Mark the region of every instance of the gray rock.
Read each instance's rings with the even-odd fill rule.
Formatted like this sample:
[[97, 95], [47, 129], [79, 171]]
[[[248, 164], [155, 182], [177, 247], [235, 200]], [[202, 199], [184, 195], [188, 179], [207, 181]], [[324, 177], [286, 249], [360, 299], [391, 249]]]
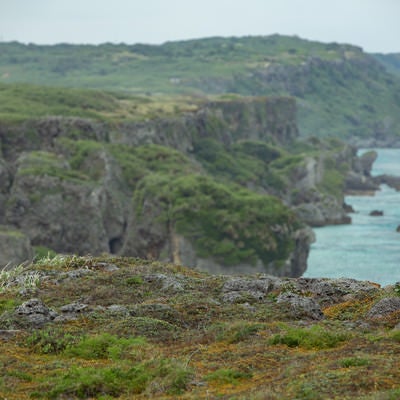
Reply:
[[14, 337], [21, 332], [21, 330], [15, 329], [0, 329], [0, 339], [4, 340], [8, 340]]
[[263, 300], [268, 293], [273, 289], [275, 283], [278, 278], [270, 277], [266, 277], [262, 279], [254, 279], [246, 278], [237, 277], [233, 278], [229, 278], [225, 283], [222, 288], [222, 301], [226, 303], [233, 303], [240, 302], [241, 300], [245, 301], [252, 300], [259, 301]]
[[322, 305], [328, 305], [338, 303], [353, 298], [362, 298], [366, 296], [370, 296], [379, 291], [379, 285], [366, 281], [360, 281], [348, 278], [333, 279], [319, 278], [300, 278], [296, 280], [291, 280], [291, 285], [298, 289], [298, 293], [311, 293], [313, 297]]
[[15, 309], [14, 315], [17, 319], [21, 319], [23, 323], [27, 323], [34, 327], [39, 327], [45, 324], [54, 320], [58, 315], [56, 312], [48, 307], [39, 299], [34, 298], [27, 301], [22, 304]]
[[102, 262], [104, 263], [98, 263], [97, 262], [96, 267], [100, 267], [102, 269], [107, 272], [114, 272], [119, 270], [120, 268], [116, 265], [112, 263], [108, 263]]
[[367, 314], [366, 317], [370, 319], [382, 319], [389, 316], [394, 313], [400, 311], [400, 297], [388, 297], [382, 299], [373, 306], [372, 307]]
[[379, 190], [379, 185], [376, 180], [370, 177], [363, 174], [357, 173], [352, 171], [347, 174], [345, 181], [345, 189], [347, 193], [353, 194], [368, 194], [373, 193], [377, 190]]
[[359, 163], [359, 168], [360, 166], [359, 172], [366, 176], [370, 176], [371, 171], [374, 163], [378, 157], [378, 153], [375, 151], [368, 151], [358, 157]]
[[290, 311], [293, 318], [309, 318], [315, 320], [320, 320], [324, 318], [324, 315], [319, 304], [312, 298], [308, 297], [301, 296], [297, 294], [289, 292], [281, 293], [277, 298], [277, 304], [281, 303], [289, 305]]
[[73, 302], [75, 303], [68, 304], [61, 307], [60, 310], [63, 313], [68, 313], [79, 314], [83, 312], [84, 310], [88, 308], [88, 305], [83, 303], [77, 302]]
[[146, 282], [151, 283], [155, 283], [161, 286], [162, 289], [168, 291], [179, 292], [184, 290], [184, 285], [178, 280], [174, 277], [159, 273], [160, 274], [153, 274], [145, 275], [143, 278]]
[[61, 274], [61, 279], [67, 278], [70, 279], [77, 279], [82, 277], [83, 276], [88, 275], [93, 273], [93, 271], [87, 268], [80, 268], [75, 270], [74, 270]]
[[384, 174], [376, 177], [374, 177], [374, 181], [378, 184], [385, 184], [394, 189], [397, 191], [400, 191], [400, 178], [399, 176], [395, 176]]
[[381, 210], [373, 210], [368, 214], [371, 216], [383, 216], [384, 214], [385, 213]]
[[15, 163], [16, 171], [10, 191], [5, 214], [5, 220], [8, 224], [20, 227], [33, 243], [43, 245], [57, 252], [80, 254], [97, 254], [116, 251], [116, 241], [124, 235], [126, 210], [129, 206], [129, 199], [120, 188], [122, 184], [122, 175], [118, 166], [105, 151], [100, 149], [86, 158], [86, 164], [81, 166], [82, 180], [75, 176], [67, 160], [62, 154], [44, 151], [25, 152], [21, 154]]
[[14, 228], [9, 227], [5, 226], [0, 226], [0, 268], [7, 266], [14, 267], [24, 262], [32, 260], [34, 252], [29, 239], [24, 233]]
[[127, 307], [126, 307], [122, 305], [114, 304], [107, 307], [107, 311], [111, 314], [116, 315], [129, 315], [129, 311]]

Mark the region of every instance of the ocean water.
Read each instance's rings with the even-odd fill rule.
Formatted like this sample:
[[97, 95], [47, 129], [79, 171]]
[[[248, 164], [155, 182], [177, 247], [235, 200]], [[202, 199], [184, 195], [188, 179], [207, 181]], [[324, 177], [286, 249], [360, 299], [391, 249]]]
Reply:
[[[400, 193], [382, 184], [381, 190], [376, 192], [375, 196], [346, 196], [346, 203], [352, 205], [356, 212], [352, 214], [352, 225], [331, 226], [314, 229], [317, 241], [311, 247], [307, 270], [303, 276], [308, 277], [328, 277], [333, 278], [344, 277], [375, 282], [384, 286], [400, 281], [400, 233], [395, 232], [400, 223]], [[372, 174], [376, 175], [385, 173], [400, 176], [400, 149], [375, 149], [378, 153], [378, 157], [373, 166]], [[381, 217], [368, 216], [372, 210], [382, 210], [385, 214]]]

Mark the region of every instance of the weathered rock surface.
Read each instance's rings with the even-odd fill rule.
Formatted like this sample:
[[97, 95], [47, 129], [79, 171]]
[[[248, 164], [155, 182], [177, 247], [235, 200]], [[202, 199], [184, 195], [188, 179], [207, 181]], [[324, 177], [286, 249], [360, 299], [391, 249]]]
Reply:
[[375, 180], [360, 173], [350, 172], [347, 176], [345, 182], [345, 187], [346, 193], [351, 194], [373, 194], [377, 190], [379, 190], [379, 184], [377, 184]]
[[[35, 298], [31, 298], [12, 310], [4, 312], [0, 317], [0, 329], [35, 329], [49, 323], [63, 323], [81, 318], [98, 318], [98, 313], [111, 320], [120, 319], [132, 319], [132, 324], [143, 324], [150, 320], [161, 327], [179, 329], [188, 325], [185, 319], [189, 313], [197, 313], [200, 319], [207, 318], [207, 313], [233, 306], [240, 308], [245, 315], [255, 313], [265, 306], [276, 308], [278, 312], [295, 321], [318, 321], [327, 317], [332, 318], [331, 310], [353, 310], [355, 304], [371, 304], [361, 313], [357, 312], [358, 321], [349, 323], [354, 324], [391, 321], [393, 327], [400, 316], [400, 297], [396, 295], [396, 286], [381, 287], [371, 282], [348, 279], [306, 278], [282, 278], [266, 274], [240, 275], [211, 275], [179, 267], [170, 264], [154, 263], [141, 264], [137, 258], [135, 266], [125, 267], [129, 259], [118, 258], [118, 268], [111, 271], [100, 268], [98, 263], [84, 257], [74, 260], [82, 271], [85, 261], [92, 274], [89, 281], [96, 285], [118, 284], [111, 290], [116, 290], [112, 298], [104, 298], [102, 294], [103, 286], [93, 290], [93, 295], [87, 291], [88, 279], [83, 275], [77, 276], [72, 283], [60, 276], [59, 271], [40, 271], [42, 284], [36, 287]], [[40, 300], [45, 296], [48, 300], [49, 290], [55, 293], [57, 306], [53, 309]], [[197, 298], [195, 307], [191, 304], [191, 311], [185, 309], [186, 303], [178, 307], [175, 302], [177, 298], [192, 301]], [[68, 298], [74, 297], [81, 292], [81, 285], [88, 294], [84, 299], [71, 302]], [[126, 288], [130, 278], [135, 278], [135, 291]], [[67, 297], [64, 302], [56, 294], [63, 293]], [[30, 267], [35, 272], [35, 265]], [[20, 296], [27, 296], [20, 291]], [[55, 276], [60, 278], [54, 281]]]
[[400, 191], [400, 178], [399, 176], [395, 176], [385, 174], [374, 177], [374, 181], [377, 184], [382, 185], [380, 184], [385, 184], [394, 189], [397, 191]]
[[15, 229], [15, 228], [7, 226], [0, 226], [0, 268], [7, 266], [14, 267], [24, 262], [28, 262], [32, 261], [34, 254], [29, 238], [21, 231]]
[[22, 324], [30, 326], [36, 328], [42, 326], [47, 323], [54, 320], [58, 314], [54, 311], [45, 305], [40, 299], [35, 298], [29, 300], [25, 302], [21, 305], [16, 308], [14, 312], [14, 317], [19, 319]]
[[367, 317], [371, 319], [383, 319], [389, 317], [393, 314], [396, 313], [400, 314], [400, 297], [386, 297], [381, 300], [374, 305], [368, 312]]
[[319, 304], [312, 298], [308, 297], [301, 296], [294, 293], [281, 293], [277, 298], [277, 304], [281, 303], [289, 305], [290, 314], [293, 318], [298, 319], [305, 318], [309, 318], [313, 320], [319, 320], [324, 318], [324, 315]]

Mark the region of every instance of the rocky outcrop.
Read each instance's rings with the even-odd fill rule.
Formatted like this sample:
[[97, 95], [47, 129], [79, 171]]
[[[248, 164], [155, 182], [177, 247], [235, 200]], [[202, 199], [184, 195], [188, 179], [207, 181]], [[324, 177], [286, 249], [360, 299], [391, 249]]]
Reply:
[[15, 309], [13, 317], [18, 321], [20, 325], [27, 327], [39, 328], [49, 322], [53, 321], [57, 317], [57, 313], [53, 310], [48, 307], [39, 299], [34, 298], [25, 302], [19, 306]]
[[372, 167], [378, 156], [377, 152], [375, 151], [367, 151], [360, 156], [354, 160], [353, 169], [357, 172], [363, 175], [368, 177], [371, 176]]
[[352, 171], [347, 174], [345, 182], [345, 190], [347, 194], [352, 195], [369, 195], [373, 194], [377, 190], [379, 190], [379, 184], [377, 184], [375, 180], [362, 174]]
[[[73, 285], [79, 288], [86, 280], [86, 274], [81, 274], [74, 277], [66, 277], [66, 273], [49, 269], [51, 261], [44, 271], [39, 271], [35, 265], [30, 266], [30, 271], [38, 275], [41, 283], [51, 282], [50, 289], [45, 285], [36, 287], [35, 298], [30, 298], [17, 307], [0, 315], [0, 328], [39, 328], [48, 323], [61, 323], [100, 312], [112, 319], [131, 316], [136, 318], [149, 317], [174, 323], [182, 324], [183, 314], [176, 309], [175, 298], [182, 297], [201, 296], [204, 304], [216, 306], [235, 304], [239, 307], [246, 306], [245, 311], [251, 313], [262, 304], [282, 310], [289, 319], [318, 321], [335, 312], [337, 305], [353, 312], [353, 304], [363, 304], [368, 299], [367, 308], [364, 304], [362, 314], [357, 310], [358, 318], [369, 320], [384, 320], [388, 318], [398, 318], [400, 307], [400, 298], [395, 295], [395, 286], [389, 286], [383, 289], [378, 285], [370, 282], [351, 279], [303, 278], [282, 278], [266, 274], [230, 275], [213, 275], [189, 272], [187, 268], [158, 262], [154, 263], [138, 259], [134, 260], [120, 257], [114, 260], [118, 265], [102, 259], [75, 257], [74, 261], [81, 270], [86, 270], [95, 283], [100, 278], [105, 286], [104, 279], [114, 275], [123, 276], [127, 279], [117, 279], [115, 284], [126, 286], [130, 275], [132, 284], [139, 285], [141, 293], [146, 293], [155, 299], [165, 298], [171, 300], [171, 304], [162, 304], [156, 301], [147, 302], [147, 298], [139, 301], [135, 300], [121, 289], [115, 293], [115, 298], [105, 299], [98, 295], [86, 292], [84, 300], [64, 302], [57, 298], [57, 308], [51, 308], [41, 300], [40, 296], [49, 292], [70, 284], [73, 278]], [[124, 300], [124, 304], [112, 302], [119, 298]], [[72, 262], [65, 257], [65, 263]], [[130, 262], [136, 263], [133, 267]]]
[[[348, 177], [354, 174], [360, 177], [363, 175], [353, 172], [353, 163], [358, 163], [358, 158], [355, 154], [354, 149], [349, 146], [345, 145], [332, 150], [321, 148], [320, 154], [313, 157], [306, 157], [303, 163], [296, 167], [292, 175], [291, 187], [294, 188], [288, 200], [289, 203], [300, 219], [308, 225], [314, 227], [319, 227], [327, 225], [346, 224], [351, 223], [351, 218], [347, 215], [347, 211], [344, 204], [344, 191]], [[337, 171], [344, 171], [340, 173]]]
[[395, 176], [384, 174], [380, 175], [373, 178], [375, 183], [378, 185], [385, 184], [394, 189], [397, 191], [400, 191], [400, 178], [399, 176]]
[[352, 169], [348, 173], [345, 180], [345, 190], [346, 194], [353, 195], [369, 195], [373, 194], [377, 190], [379, 190], [379, 184], [375, 178], [371, 176], [371, 172], [373, 164], [376, 160], [378, 155], [375, 151], [369, 151], [357, 157], [355, 156], [352, 161]]
[[381, 320], [386, 318], [390, 318], [391, 316], [400, 314], [400, 297], [385, 297], [379, 301], [371, 308], [367, 314], [367, 317], [374, 320]]
[[385, 213], [381, 210], [373, 210], [368, 214], [371, 216], [377, 217], [385, 215], [383, 214]]

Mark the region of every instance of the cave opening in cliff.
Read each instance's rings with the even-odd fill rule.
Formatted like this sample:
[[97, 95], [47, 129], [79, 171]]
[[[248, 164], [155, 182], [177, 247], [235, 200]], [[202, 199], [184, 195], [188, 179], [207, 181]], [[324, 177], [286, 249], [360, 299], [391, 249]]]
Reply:
[[111, 254], [118, 254], [119, 250], [121, 249], [123, 244], [123, 240], [121, 236], [119, 236], [109, 240], [109, 250]]

